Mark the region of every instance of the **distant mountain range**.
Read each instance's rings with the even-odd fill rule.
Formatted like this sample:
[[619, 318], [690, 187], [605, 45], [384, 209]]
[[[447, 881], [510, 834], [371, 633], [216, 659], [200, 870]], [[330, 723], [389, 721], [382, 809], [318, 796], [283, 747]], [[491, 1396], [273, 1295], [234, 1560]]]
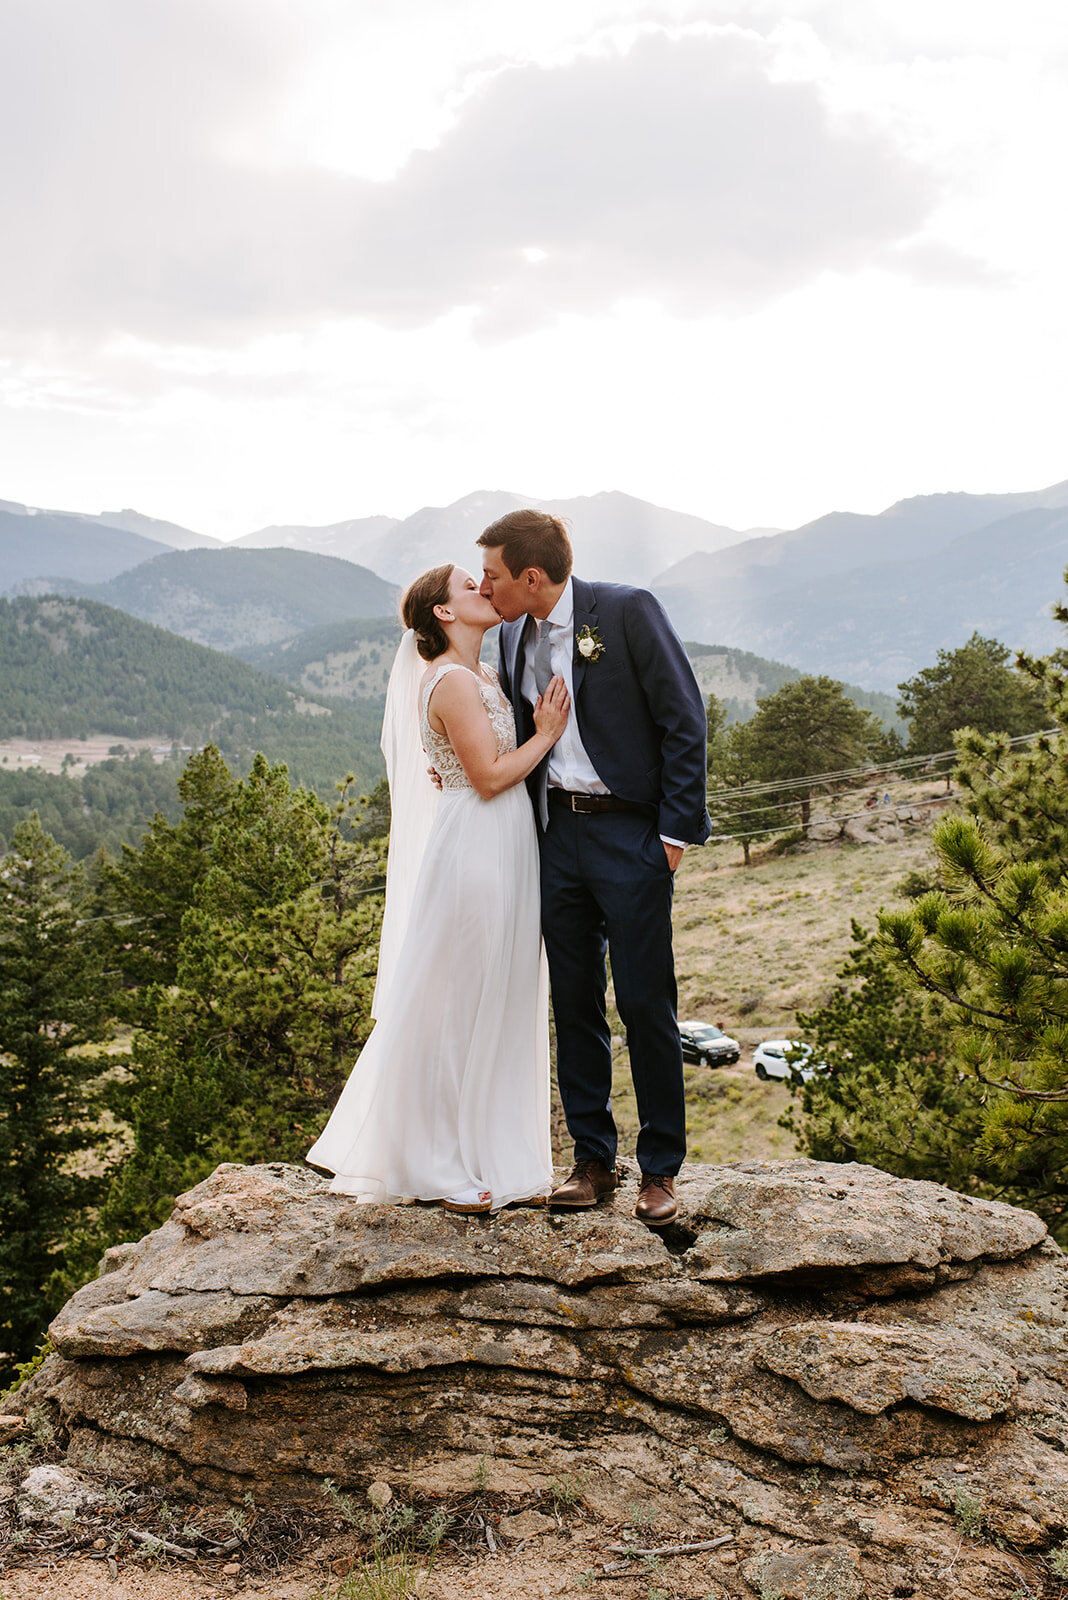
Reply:
[[902, 501], [875, 517], [835, 512], [803, 527], [740, 544], [718, 552], [695, 554], [659, 575], [652, 584], [682, 635], [734, 645], [869, 687], [888, 690], [934, 660], [939, 649], [960, 645], [976, 630], [1016, 647], [1045, 653], [1062, 641], [1049, 609], [1061, 593], [1068, 556], [1068, 482], [1044, 490], [1014, 495], [945, 494]]
[[387, 576], [393, 576], [387, 570], [389, 563], [380, 563], [378, 559], [384, 540], [391, 530], [399, 525], [398, 520], [387, 516], [371, 516], [323, 526], [285, 525], [270, 526], [242, 536], [231, 542], [234, 548], [286, 548], [333, 556], [380, 570]]
[[[44, 511], [0, 500], [0, 594], [73, 588], [218, 648], [246, 652], [296, 640], [310, 629], [361, 618], [395, 615], [395, 586], [437, 562], [454, 559], [477, 570], [476, 537], [489, 522], [520, 505], [537, 503], [571, 520], [579, 573], [653, 587], [683, 638], [724, 646], [884, 692], [933, 662], [939, 649], [957, 647], [976, 629], [1013, 647], [1045, 652], [1061, 641], [1049, 609], [1061, 591], [1068, 550], [1068, 481], [1037, 491], [1003, 495], [939, 494], [903, 500], [877, 515], [835, 512], [793, 530], [747, 534], [616, 492], [541, 502], [507, 491], [479, 491], [444, 507], [426, 507], [403, 520], [371, 515], [321, 527], [290, 525], [261, 529], [225, 547], [203, 535], [129, 511], [89, 515]], [[361, 681], [378, 680], [380, 663], [349, 664]]]
[[142, 562], [169, 551], [170, 545], [112, 525], [95, 525], [90, 519], [68, 514], [37, 511], [0, 500], [0, 593], [12, 593], [27, 585], [40, 585], [48, 577], [61, 577], [78, 582], [95, 583], [105, 582]]
[[138, 565], [105, 583], [92, 585], [55, 581], [56, 590], [95, 599], [219, 651], [238, 652], [244, 647], [290, 639], [317, 625], [358, 617], [380, 617], [396, 612], [397, 589], [366, 569], [333, 557], [286, 549], [224, 549], [171, 551]]
[[715, 551], [734, 544], [743, 536], [733, 530], [681, 512], [664, 509], [615, 491], [568, 499], [538, 499], [503, 491], [473, 493], [445, 508], [427, 507], [391, 527], [364, 556], [368, 565], [402, 584], [437, 563], [453, 560], [473, 571], [480, 567], [476, 539], [487, 525], [511, 510], [533, 505], [563, 518], [571, 525], [578, 571], [622, 583], [647, 585], [664, 565], [696, 550]]
[[84, 520], [123, 529], [143, 536], [171, 548], [180, 549], [203, 548], [221, 549], [226, 547], [225, 541], [212, 536], [194, 532], [179, 525], [146, 516], [134, 510], [128, 509], [116, 512], [105, 512], [90, 516], [86, 515]]
[[[403, 520], [374, 515], [323, 526], [280, 525], [264, 528], [223, 545], [221, 541], [129, 510], [92, 515], [47, 512], [0, 500], [0, 510], [23, 517], [22, 531], [29, 549], [0, 545], [0, 592], [7, 592], [27, 581], [66, 576], [85, 582], [107, 581], [122, 570], [109, 561], [107, 571], [90, 572], [94, 534], [87, 537], [87, 524], [99, 529], [107, 526], [151, 542], [151, 549], [130, 544], [127, 567], [161, 553], [162, 548], [288, 549], [339, 558], [371, 569], [391, 583], [403, 584], [430, 566], [454, 560], [473, 569], [479, 563], [475, 540], [487, 524], [510, 510], [535, 504], [569, 520], [573, 527], [581, 570], [617, 581], [646, 585], [663, 568], [695, 551], [716, 551], [745, 537], [740, 532], [685, 513], [664, 509], [616, 491], [569, 499], [543, 500], [506, 491], [479, 491], [444, 507], [426, 507]], [[67, 545], [38, 545], [40, 518], [58, 518], [67, 524]], [[75, 572], [63, 565], [77, 554], [82, 570]]]
[[245, 547], [282, 546], [336, 555], [362, 564], [402, 585], [431, 566], [453, 560], [473, 570], [478, 566], [477, 537], [488, 524], [509, 511], [533, 505], [566, 519], [573, 527], [582, 570], [610, 577], [615, 581], [646, 585], [664, 564], [697, 550], [716, 550], [738, 541], [742, 534], [688, 514], [657, 507], [616, 491], [569, 499], [546, 500], [504, 491], [479, 491], [445, 507], [427, 507], [400, 521], [386, 517], [369, 517], [318, 528], [297, 526], [269, 527], [234, 542]]

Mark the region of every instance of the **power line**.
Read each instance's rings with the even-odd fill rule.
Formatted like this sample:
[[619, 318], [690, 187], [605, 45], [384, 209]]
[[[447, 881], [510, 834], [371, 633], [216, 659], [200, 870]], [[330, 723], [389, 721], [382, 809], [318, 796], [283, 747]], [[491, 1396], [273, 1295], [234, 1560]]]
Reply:
[[[736, 839], [753, 839], [783, 831], [780, 826], [772, 826], [767, 828], [728, 834], [711, 834], [708, 843], [725, 842]], [[811, 826], [823, 826], [833, 822], [843, 824], [851, 820], [870, 818], [873, 814], [871, 810], [865, 809], [857, 812], [833, 815], [813, 819]], [[943, 795], [908, 803], [911, 810], [935, 805], [945, 805], [947, 797]], [[881, 814], [876, 810], [875, 815]]]
[[[764, 817], [772, 813], [780, 813], [784, 815], [797, 811], [802, 803], [802, 797], [796, 797], [785, 801], [761, 804], [739, 809], [732, 805], [729, 811], [729, 820], [735, 823], [747, 817]], [[747, 790], [737, 791], [718, 791], [708, 798], [714, 810], [720, 808], [713, 803], [718, 800], [721, 805], [725, 794], [734, 793], [740, 798], [750, 798]], [[899, 795], [907, 779], [888, 780], [884, 793]], [[890, 803], [896, 804], [900, 802], [896, 799]], [[874, 807], [868, 806], [866, 810], [871, 811]], [[909, 804], [920, 804], [909, 800]]]
[[[955, 762], [960, 757], [956, 748], [923, 755], [901, 757], [887, 762], [868, 762], [862, 766], [804, 775], [794, 778], [739, 785], [734, 789], [711, 790], [711, 797], [723, 797], [735, 794], [747, 797], [818, 786], [822, 784], [846, 782], [850, 779], [876, 778], [879, 774], [932, 765], [941, 760], [949, 759]], [[1012, 748], [1060, 733], [1060, 728], [1051, 728], [1033, 733], [1012, 737], [1005, 742]]]

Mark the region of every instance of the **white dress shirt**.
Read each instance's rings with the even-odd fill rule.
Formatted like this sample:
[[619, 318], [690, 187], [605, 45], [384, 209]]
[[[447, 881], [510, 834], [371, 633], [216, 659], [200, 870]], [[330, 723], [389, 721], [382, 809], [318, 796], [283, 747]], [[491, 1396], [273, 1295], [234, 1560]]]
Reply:
[[[582, 743], [578, 728], [573, 688], [574, 626], [573, 584], [569, 576], [557, 602], [547, 620], [551, 623], [550, 645], [552, 673], [563, 678], [572, 702], [565, 730], [549, 755], [548, 780], [550, 787], [558, 787], [574, 793], [606, 794], [610, 792], [596, 771]], [[535, 678], [534, 661], [539, 629], [538, 619], [533, 619], [524, 642], [524, 665], [520, 691], [532, 706], [536, 703], [538, 695]]]
[[[553, 674], [562, 677], [572, 701], [565, 730], [549, 753], [548, 784], [573, 793], [606, 794], [610, 792], [594, 767], [582, 743], [578, 728], [573, 687], [574, 633], [574, 604], [572, 579], [568, 577], [561, 595], [546, 620], [552, 625], [550, 635], [551, 666]], [[521, 683], [521, 694], [533, 707], [538, 697], [534, 665], [539, 629], [538, 619], [533, 619], [523, 643], [524, 661]], [[685, 848], [683, 842], [660, 835], [665, 843]]]

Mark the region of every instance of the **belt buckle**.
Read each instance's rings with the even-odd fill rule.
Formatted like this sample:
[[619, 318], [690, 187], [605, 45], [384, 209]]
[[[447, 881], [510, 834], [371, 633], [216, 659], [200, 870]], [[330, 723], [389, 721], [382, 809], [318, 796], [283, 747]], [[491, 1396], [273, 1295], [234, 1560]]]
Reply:
[[577, 793], [572, 793], [569, 795], [570, 807], [573, 813], [577, 814], [581, 814], [581, 810], [579, 802], [583, 797]]

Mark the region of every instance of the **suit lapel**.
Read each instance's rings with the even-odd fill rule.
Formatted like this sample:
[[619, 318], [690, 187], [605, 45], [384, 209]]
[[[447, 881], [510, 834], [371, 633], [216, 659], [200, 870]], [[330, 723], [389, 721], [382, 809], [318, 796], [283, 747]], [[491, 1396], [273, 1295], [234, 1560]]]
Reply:
[[592, 585], [575, 577], [572, 584], [574, 605], [573, 616], [573, 628], [574, 638], [572, 672], [572, 694], [577, 697], [585, 675], [587, 662], [578, 649], [578, 640], [581, 630], [587, 626], [592, 629], [596, 627], [597, 615], [596, 595]]

